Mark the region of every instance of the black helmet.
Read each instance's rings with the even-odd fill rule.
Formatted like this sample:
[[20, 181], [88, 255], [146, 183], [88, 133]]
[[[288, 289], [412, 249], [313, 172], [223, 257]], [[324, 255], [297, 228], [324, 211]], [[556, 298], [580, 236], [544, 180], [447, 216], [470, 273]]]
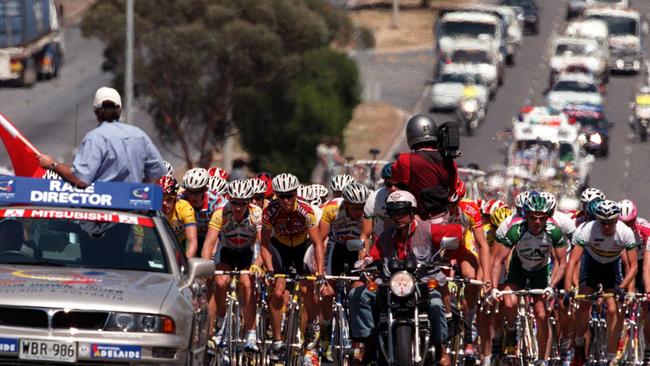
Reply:
[[409, 119], [406, 126], [406, 137], [409, 148], [413, 150], [416, 145], [423, 143], [437, 143], [438, 128], [435, 122], [431, 116], [424, 114], [417, 114]]

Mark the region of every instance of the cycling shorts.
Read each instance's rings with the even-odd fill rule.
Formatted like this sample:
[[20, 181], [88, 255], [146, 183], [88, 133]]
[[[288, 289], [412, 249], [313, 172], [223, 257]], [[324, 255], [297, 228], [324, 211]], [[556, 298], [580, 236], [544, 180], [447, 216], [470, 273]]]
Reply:
[[604, 290], [609, 290], [614, 289], [622, 283], [623, 278], [622, 271], [621, 258], [609, 263], [604, 264], [597, 261], [587, 252], [585, 251], [582, 257], [580, 271], [579, 282], [581, 287], [586, 286], [595, 289], [598, 284], [602, 284]]
[[359, 259], [359, 251], [352, 251], [348, 250], [346, 244], [342, 244], [331, 241], [327, 247], [325, 258], [325, 267], [327, 275], [340, 275], [344, 273], [345, 266], [347, 263], [348, 273], [354, 269], [354, 265]]
[[312, 242], [308, 239], [300, 244], [290, 247], [282, 243], [275, 238], [271, 238], [271, 248], [272, 260], [275, 273], [289, 273], [289, 269], [293, 267], [299, 275], [303, 275], [309, 271], [305, 267], [304, 260], [305, 252]]
[[516, 285], [520, 289], [528, 288], [529, 289], [543, 289], [549, 286], [550, 282], [550, 265], [546, 265], [538, 269], [531, 271], [524, 269], [522, 264], [516, 253], [513, 252], [510, 263], [509, 269], [505, 281], [506, 285], [508, 283]]
[[234, 249], [223, 246], [220, 247], [216, 253], [214, 259], [215, 264], [223, 263], [229, 265], [232, 269], [245, 270], [249, 268], [252, 264], [254, 258], [254, 254], [253, 247], [248, 247], [240, 249]]

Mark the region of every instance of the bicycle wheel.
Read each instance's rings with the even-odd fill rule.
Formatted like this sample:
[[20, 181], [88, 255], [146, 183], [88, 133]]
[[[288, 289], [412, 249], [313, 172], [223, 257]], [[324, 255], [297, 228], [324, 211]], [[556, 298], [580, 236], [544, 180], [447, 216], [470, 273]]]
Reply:
[[261, 366], [265, 366], [269, 364], [268, 353], [269, 345], [270, 341], [267, 341], [267, 315], [268, 307], [265, 302], [263, 302], [257, 306], [256, 313], [256, 329], [258, 344], [259, 351], [256, 358], [256, 365]]
[[332, 330], [331, 345], [333, 353], [334, 364], [338, 366], [347, 366], [349, 363], [349, 351], [350, 345], [349, 334], [349, 330], [345, 311], [341, 305], [336, 305], [334, 312]]
[[300, 359], [300, 354], [299, 350], [303, 347], [300, 341], [299, 329], [300, 325], [300, 309], [296, 303], [291, 303], [289, 306], [289, 310], [287, 313], [286, 318], [285, 337], [286, 365], [293, 366], [298, 366]]

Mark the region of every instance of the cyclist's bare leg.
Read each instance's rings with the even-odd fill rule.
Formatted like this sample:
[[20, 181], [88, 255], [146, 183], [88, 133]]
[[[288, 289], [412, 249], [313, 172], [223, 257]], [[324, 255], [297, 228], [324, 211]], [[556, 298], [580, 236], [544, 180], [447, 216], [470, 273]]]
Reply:
[[317, 296], [314, 292], [314, 281], [301, 281], [300, 289], [303, 301], [303, 304], [306, 312], [307, 318], [306, 320], [310, 323], [314, 322], [317, 318], [318, 314], [318, 301]]
[[[321, 324], [329, 324], [332, 318], [333, 294], [330, 290], [326, 295], [322, 295], [322, 297], [318, 305], [319, 311], [319, 315]], [[329, 281], [330, 288], [334, 288], [335, 284], [331, 281]]]
[[548, 342], [549, 332], [550, 334], [548, 313], [546, 311], [546, 301], [542, 295], [534, 296], [535, 315], [537, 326], [537, 336], [539, 355], [540, 359], [546, 360], [549, 356], [549, 348], [550, 342]]
[[[230, 276], [220, 275], [214, 277], [215, 289], [213, 298], [215, 299], [216, 308], [218, 317], [221, 318], [225, 317], [226, 309], [226, 294]], [[224, 263], [220, 263], [214, 266], [216, 270], [227, 271], [231, 270], [230, 266]]]
[[623, 317], [619, 317], [618, 315], [616, 299], [612, 297], [606, 299], [607, 304], [607, 308], [606, 312], [607, 316], [607, 321], [608, 353], [614, 353], [616, 352], [618, 340], [621, 333], [623, 322]]
[[[470, 285], [465, 287], [465, 301], [462, 305], [464, 309], [465, 320], [470, 328], [468, 336], [471, 336], [471, 325], [473, 322], [476, 315], [478, 301], [480, 293], [480, 286]], [[461, 272], [464, 278], [477, 279], [480, 271], [478, 260], [473, 255], [468, 255], [460, 262]], [[488, 335], [478, 334], [482, 338]]]
[[281, 330], [282, 322], [282, 309], [285, 302], [285, 298], [286, 280], [277, 278], [274, 282], [271, 300], [270, 312], [271, 324], [273, 336], [273, 340], [278, 341], [282, 340]]
[[218, 308], [215, 295], [215, 277], [210, 277], [206, 279], [206, 296], [208, 300], [208, 320], [211, 325], [208, 330], [208, 337], [214, 335], [217, 316], [217, 312]]
[[254, 277], [247, 275], [241, 275], [240, 278], [240, 282], [242, 297], [242, 301], [244, 305], [244, 329], [249, 330], [255, 330], [255, 314], [256, 308], [255, 303], [254, 290], [253, 285], [251, 279]]
[[[503, 316], [511, 326], [515, 324], [517, 301], [517, 296], [513, 295], [504, 295], [503, 297], [502, 308]], [[520, 289], [517, 285], [510, 283], [505, 283], [502, 290], [507, 291], [511, 290], [515, 291]]]

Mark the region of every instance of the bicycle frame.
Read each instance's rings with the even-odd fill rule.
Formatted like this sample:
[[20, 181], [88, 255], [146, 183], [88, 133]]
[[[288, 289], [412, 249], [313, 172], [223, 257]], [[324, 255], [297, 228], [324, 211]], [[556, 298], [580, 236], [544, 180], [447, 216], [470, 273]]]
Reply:
[[242, 341], [241, 336], [241, 326], [240, 322], [242, 314], [241, 313], [239, 287], [239, 277], [242, 275], [249, 275], [250, 271], [238, 271], [240, 270], [225, 271], [217, 270], [214, 275], [225, 275], [230, 277], [229, 283], [226, 294], [226, 314], [223, 325], [224, 329], [223, 339], [226, 339], [228, 354], [231, 360], [237, 360], [236, 363], [240, 363], [239, 360], [242, 355], [240, 351]]
[[354, 281], [359, 281], [360, 277], [336, 276], [325, 276], [326, 279], [336, 281], [336, 288], [334, 300], [332, 306], [333, 310], [332, 315], [333, 323], [330, 341], [333, 351], [337, 353], [334, 361], [336, 365], [344, 365], [346, 359], [349, 358], [351, 350], [351, 341], [349, 331], [349, 325], [347, 309], [347, 290], [349, 282]]
[[603, 293], [602, 289], [590, 294], [579, 294], [574, 297], [578, 300], [585, 300], [590, 301], [591, 311], [590, 310], [589, 329], [590, 335], [589, 350], [589, 354], [587, 358], [587, 364], [592, 365], [598, 365], [602, 363], [607, 364], [607, 326], [606, 303], [598, 304], [600, 298], [606, 299], [614, 296], [614, 293]]
[[642, 315], [642, 304], [648, 301], [647, 294], [634, 294], [632, 301], [628, 304], [624, 305], [625, 309], [625, 318], [621, 337], [618, 344], [616, 355], [613, 361], [618, 364], [633, 365], [639, 365], [643, 364], [643, 350], [644, 342], [642, 328], [643, 324]]
[[463, 305], [465, 297], [465, 289], [468, 284], [481, 286], [485, 284], [478, 280], [468, 279], [457, 276], [455, 277], [447, 277], [447, 281], [455, 283], [455, 289], [451, 291], [451, 295], [455, 295], [457, 304], [459, 311], [459, 330], [451, 342], [451, 344], [448, 348], [448, 353], [450, 353], [451, 361], [451, 365], [462, 365], [465, 357], [464, 352], [465, 341], [466, 333]]

